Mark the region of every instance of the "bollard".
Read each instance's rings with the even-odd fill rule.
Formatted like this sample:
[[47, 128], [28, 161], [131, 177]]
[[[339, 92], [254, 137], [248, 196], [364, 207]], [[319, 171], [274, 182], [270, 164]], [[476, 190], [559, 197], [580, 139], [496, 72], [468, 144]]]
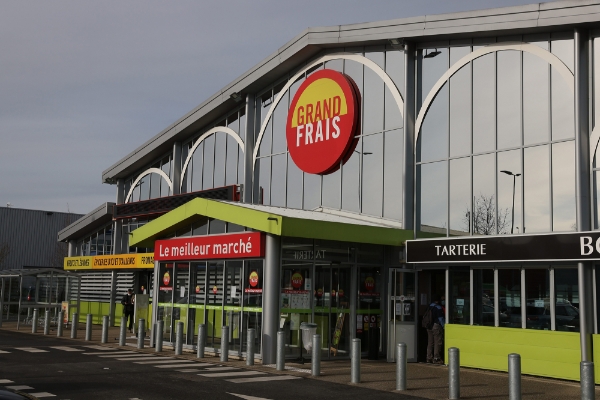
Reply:
[[157, 323], [157, 330], [155, 336], [155, 352], [162, 352], [163, 340], [164, 321], [160, 319]]
[[229, 327], [227, 326], [223, 326], [222, 328], [221, 343], [221, 350], [220, 361], [222, 362], [226, 362], [228, 361], [229, 345]]
[[86, 328], [85, 341], [91, 341], [92, 335], [92, 314], [87, 314], [86, 321]]
[[73, 313], [72, 317], [71, 330], [71, 339], [75, 339], [77, 338], [78, 318], [78, 313]]
[[459, 361], [460, 357], [458, 348], [453, 347], [448, 349], [448, 356], [449, 378], [449, 399], [460, 399], [460, 380]]
[[57, 330], [57, 337], [62, 337], [63, 335], [63, 321], [64, 315], [62, 310], [58, 313]]
[[354, 384], [360, 383], [361, 377], [361, 370], [360, 372], [361, 364], [361, 340], [357, 338], [352, 339], [351, 348], [351, 383], [356, 383]]
[[197, 358], [204, 358], [204, 354], [206, 339], [206, 325], [204, 324], [199, 324], [198, 327]]
[[151, 329], [150, 336], [150, 342], [149, 346], [151, 347], [155, 347], [155, 343], [156, 335], [157, 324], [155, 323], [154, 323]]
[[251, 329], [253, 328], [247, 330], [247, 351], [246, 366], [250, 366], [254, 365], [254, 351], [255, 333], [255, 329]]
[[276, 369], [279, 371], [285, 371], [285, 331], [277, 331], [277, 340], [276, 345], [277, 343], [276, 358]]
[[38, 310], [36, 309], [33, 310], [32, 327], [32, 333], [37, 333], [38, 314]]
[[44, 335], [48, 335], [50, 332], [50, 310], [46, 310], [45, 312], [44, 329]]
[[119, 346], [126, 346], [126, 341], [127, 321], [127, 317], [122, 316], [121, 320], [119, 338]]
[[138, 324], [138, 330], [137, 347], [138, 349], [142, 349], [144, 348], [145, 330], [145, 319], [139, 319]]
[[320, 376], [321, 349], [320, 348], [321, 339], [321, 335], [315, 333], [312, 338], [312, 342], [311, 373], [312, 376]]
[[398, 343], [396, 351], [396, 390], [401, 391], [407, 390], [407, 345], [404, 343]]
[[182, 353], [183, 341], [183, 335], [184, 323], [180, 321], [180, 322], [177, 323], [176, 334], [176, 340], [174, 349], [175, 351], [175, 355], [181, 355]]
[[108, 341], [108, 333], [109, 317], [107, 316], [103, 316], [102, 328], [101, 339], [101, 343], [107, 343]]
[[585, 361], [580, 362], [581, 398], [583, 400], [591, 400], [595, 399], [594, 366], [594, 362]]
[[519, 354], [512, 353], [508, 355], [508, 368], [509, 396], [509, 400], [521, 400], [521, 360]]

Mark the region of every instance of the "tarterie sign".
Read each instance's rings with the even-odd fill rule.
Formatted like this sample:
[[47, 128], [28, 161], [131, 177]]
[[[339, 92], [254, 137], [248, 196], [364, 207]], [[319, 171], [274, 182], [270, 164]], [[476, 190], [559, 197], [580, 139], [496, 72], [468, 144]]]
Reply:
[[360, 94], [356, 85], [350, 77], [337, 71], [325, 69], [313, 73], [301, 84], [292, 101], [288, 114], [286, 129], [287, 143], [291, 158], [298, 167], [305, 172], [313, 174], [328, 174], [337, 170], [352, 154], [357, 143], [355, 137], [358, 132], [360, 110], [359, 105]]
[[229, 234], [185, 237], [162, 240], [155, 241], [155, 260], [160, 261], [183, 260], [212, 259], [253, 258], [264, 257], [264, 251], [265, 245], [264, 234], [260, 232], [245, 232]]

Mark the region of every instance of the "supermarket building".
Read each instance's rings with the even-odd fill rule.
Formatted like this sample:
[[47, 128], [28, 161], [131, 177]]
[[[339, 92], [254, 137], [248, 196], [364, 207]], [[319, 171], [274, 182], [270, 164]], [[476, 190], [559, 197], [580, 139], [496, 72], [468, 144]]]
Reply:
[[[600, 133], [595, 127], [597, 85], [600, 1], [550, 3], [330, 27], [310, 28], [103, 172], [102, 181], [116, 186], [116, 203], [105, 203], [59, 233], [59, 240], [70, 243], [65, 268], [83, 273], [81, 313], [110, 314], [114, 324], [120, 317], [119, 297], [128, 286], [150, 299], [149, 321], [165, 320], [165, 340], [173, 342], [175, 322], [184, 322], [186, 345], [195, 345], [199, 323], [208, 326], [207, 350], [219, 353], [223, 339], [228, 341], [231, 354], [246, 355], [246, 329], [256, 328], [255, 353], [266, 363], [274, 363], [276, 331], [285, 330], [288, 357], [300, 356], [299, 324], [314, 321], [322, 338], [323, 359], [348, 358], [351, 339], [361, 337], [364, 354], [394, 360], [395, 343], [407, 342], [410, 361], [425, 360], [426, 335], [419, 319], [435, 295], [445, 295], [446, 322], [445, 346], [461, 348], [461, 365], [505, 371], [507, 353], [521, 353], [523, 373], [579, 380], [579, 362], [600, 359], [596, 264], [600, 258], [596, 151]], [[228, 338], [221, 337], [222, 326], [230, 326]]]

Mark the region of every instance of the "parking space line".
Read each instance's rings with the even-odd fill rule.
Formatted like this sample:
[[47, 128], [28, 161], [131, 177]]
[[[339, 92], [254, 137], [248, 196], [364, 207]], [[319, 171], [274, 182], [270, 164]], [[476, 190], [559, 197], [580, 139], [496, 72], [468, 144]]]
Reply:
[[56, 397], [56, 395], [46, 392], [41, 392], [37, 393], [27, 393], [30, 395], [39, 398], [52, 397]]
[[227, 382], [236, 383], [244, 383], [261, 382], [279, 380], [283, 380], [302, 379], [301, 377], [285, 375], [281, 375], [277, 376], [271, 375], [272, 376], [254, 377], [248, 378], [226, 379]]
[[239, 371], [237, 372], [228, 372], [216, 373], [202, 374], [198, 374], [199, 376], [208, 377], [230, 377], [239, 376], [260, 375], [266, 375], [266, 373], [258, 371]]
[[48, 350], [39, 349], [31, 347], [19, 347], [21, 348], [16, 348], [14, 349], [23, 351], [27, 352], [34, 353], [48, 352]]

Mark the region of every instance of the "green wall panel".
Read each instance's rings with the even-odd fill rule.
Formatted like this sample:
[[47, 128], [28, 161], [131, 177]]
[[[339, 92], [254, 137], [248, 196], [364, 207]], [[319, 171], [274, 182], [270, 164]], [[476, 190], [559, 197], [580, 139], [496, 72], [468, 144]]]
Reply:
[[510, 328], [490, 327], [447, 324], [445, 331], [445, 339], [446, 353], [449, 347], [456, 347], [460, 349], [460, 362], [462, 366], [503, 371], [508, 371], [508, 354], [517, 353], [521, 355], [522, 373], [578, 381], [579, 377], [580, 348], [579, 333]]

